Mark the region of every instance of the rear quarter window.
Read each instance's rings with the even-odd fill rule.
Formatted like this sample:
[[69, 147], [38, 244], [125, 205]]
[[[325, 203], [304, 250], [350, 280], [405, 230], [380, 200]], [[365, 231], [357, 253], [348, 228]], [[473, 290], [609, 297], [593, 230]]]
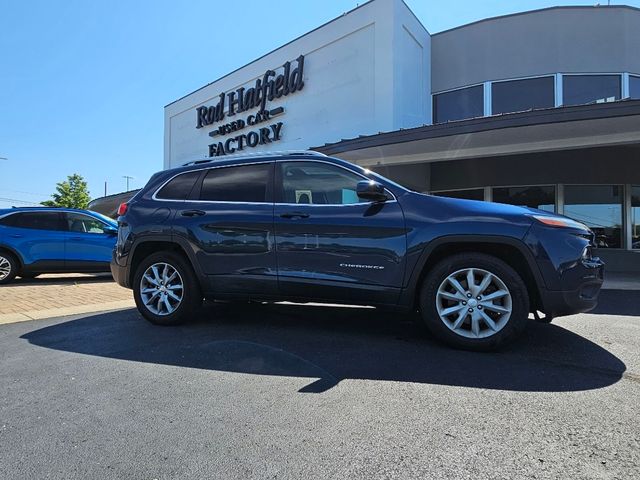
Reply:
[[189, 195], [200, 175], [201, 171], [194, 171], [181, 174], [173, 178], [160, 189], [156, 194], [156, 198], [168, 200], [183, 200], [187, 199]]

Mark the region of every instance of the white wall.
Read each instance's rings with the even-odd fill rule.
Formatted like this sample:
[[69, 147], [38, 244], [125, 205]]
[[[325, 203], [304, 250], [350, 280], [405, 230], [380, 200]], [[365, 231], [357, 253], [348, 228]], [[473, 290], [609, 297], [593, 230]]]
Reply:
[[[203, 105], [216, 105], [220, 93], [233, 91], [242, 86], [248, 88], [269, 69], [278, 71], [283, 64], [304, 54], [304, 89], [270, 102], [268, 108], [284, 106], [285, 112], [263, 126], [282, 121], [282, 141], [245, 149], [243, 153], [268, 150], [303, 149], [357, 136], [430, 123], [430, 35], [401, 0], [373, 0], [203, 88], [165, 107], [165, 168], [177, 166], [187, 161], [209, 157], [208, 145], [228, 137], [211, 137], [207, 134], [220, 124], [196, 128], [196, 108]], [[258, 108], [225, 118], [222, 124], [257, 112]], [[243, 131], [228, 135], [235, 136], [257, 128], [248, 126]]]

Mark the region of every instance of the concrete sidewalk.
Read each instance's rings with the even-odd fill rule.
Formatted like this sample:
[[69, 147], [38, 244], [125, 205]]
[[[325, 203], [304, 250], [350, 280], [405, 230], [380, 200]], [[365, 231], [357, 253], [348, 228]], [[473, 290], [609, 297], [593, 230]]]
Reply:
[[640, 273], [631, 273], [609, 272], [605, 271], [605, 280], [602, 288], [609, 290], [640, 290]]
[[114, 282], [109, 274], [99, 275], [65, 274], [63, 275], [43, 275], [34, 279], [18, 279], [11, 284], [0, 286], [0, 324], [10, 323], [68, 315], [89, 313], [134, 307], [134, 303], [131, 291], [121, 287]]

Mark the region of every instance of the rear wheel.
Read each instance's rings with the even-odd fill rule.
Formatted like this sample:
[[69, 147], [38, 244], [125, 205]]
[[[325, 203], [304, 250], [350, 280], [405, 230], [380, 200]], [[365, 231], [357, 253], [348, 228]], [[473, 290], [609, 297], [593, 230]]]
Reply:
[[137, 307], [141, 314], [150, 322], [159, 325], [177, 325], [189, 320], [202, 303], [202, 293], [196, 276], [191, 266], [181, 255], [171, 252], [158, 252], [146, 258], [138, 267], [134, 276], [133, 287], [134, 296]]
[[420, 293], [420, 304], [422, 317], [428, 328], [437, 338], [454, 347], [471, 350], [485, 351], [497, 349], [511, 342], [521, 334], [526, 326], [529, 309], [529, 301], [526, 286], [520, 277], [511, 267], [501, 260], [489, 255], [477, 253], [464, 253], [449, 257], [440, 262], [427, 274]]
[[0, 251], [0, 284], [5, 284], [9, 283], [16, 277], [18, 268], [18, 262], [14, 255], [8, 252]]

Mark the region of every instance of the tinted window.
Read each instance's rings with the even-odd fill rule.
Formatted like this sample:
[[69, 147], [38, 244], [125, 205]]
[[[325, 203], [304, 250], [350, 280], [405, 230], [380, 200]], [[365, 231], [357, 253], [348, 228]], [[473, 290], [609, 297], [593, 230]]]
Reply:
[[564, 215], [587, 224], [596, 233], [596, 246], [607, 248], [621, 248], [622, 206], [622, 187], [618, 185], [566, 185], [564, 194], [565, 202]]
[[107, 224], [99, 220], [87, 215], [75, 213], [68, 213], [66, 214], [68, 229], [70, 231], [80, 233], [91, 233], [100, 234], [105, 233], [105, 229], [108, 228]]
[[501, 187], [493, 189], [493, 202], [502, 203], [531, 207], [551, 212], [555, 211], [555, 186], [523, 186], [521, 187]]
[[187, 198], [197, 180], [201, 173], [200, 171], [196, 171], [192, 172], [186, 173], [177, 176], [171, 180], [157, 193], [156, 198], [165, 199], [183, 200]]
[[19, 212], [4, 218], [2, 222], [3, 225], [12, 227], [45, 230], [65, 230], [58, 212]]
[[500, 82], [496, 82], [492, 84], [492, 113], [496, 114], [523, 111], [542, 108], [550, 108], [555, 106], [554, 77], [537, 78]]
[[630, 98], [639, 99], [640, 99], [640, 77], [636, 76], [629, 76], [629, 94]]
[[281, 164], [282, 172], [282, 189], [280, 201], [284, 203], [301, 204], [330, 204], [334, 205], [359, 203], [363, 201], [357, 197], [357, 183], [363, 180], [361, 176], [337, 166], [318, 162], [287, 162]]
[[201, 200], [214, 201], [255, 202], [263, 202], [267, 201], [267, 188], [273, 163], [219, 168], [211, 169], [204, 178], [200, 198]]
[[469, 189], [467, 190], [443, 191], [437, 192], [433, 192], [433, 195], [438, 196], [453, 198], [465, 199], [472, 200], [477, 200], [484, 201], [484, 189]]
[[574, 105], [608, 101], [617, 100], [621, 99], [621, 83], [619, 75], [563, 75], [563, 105]]
[[434, 95], [433, 100], [433, 109], [434, 123], [442, 123], [451, 121], [484, 116], [484, 103], [483, 86], [480, 85], [471, 87]]

